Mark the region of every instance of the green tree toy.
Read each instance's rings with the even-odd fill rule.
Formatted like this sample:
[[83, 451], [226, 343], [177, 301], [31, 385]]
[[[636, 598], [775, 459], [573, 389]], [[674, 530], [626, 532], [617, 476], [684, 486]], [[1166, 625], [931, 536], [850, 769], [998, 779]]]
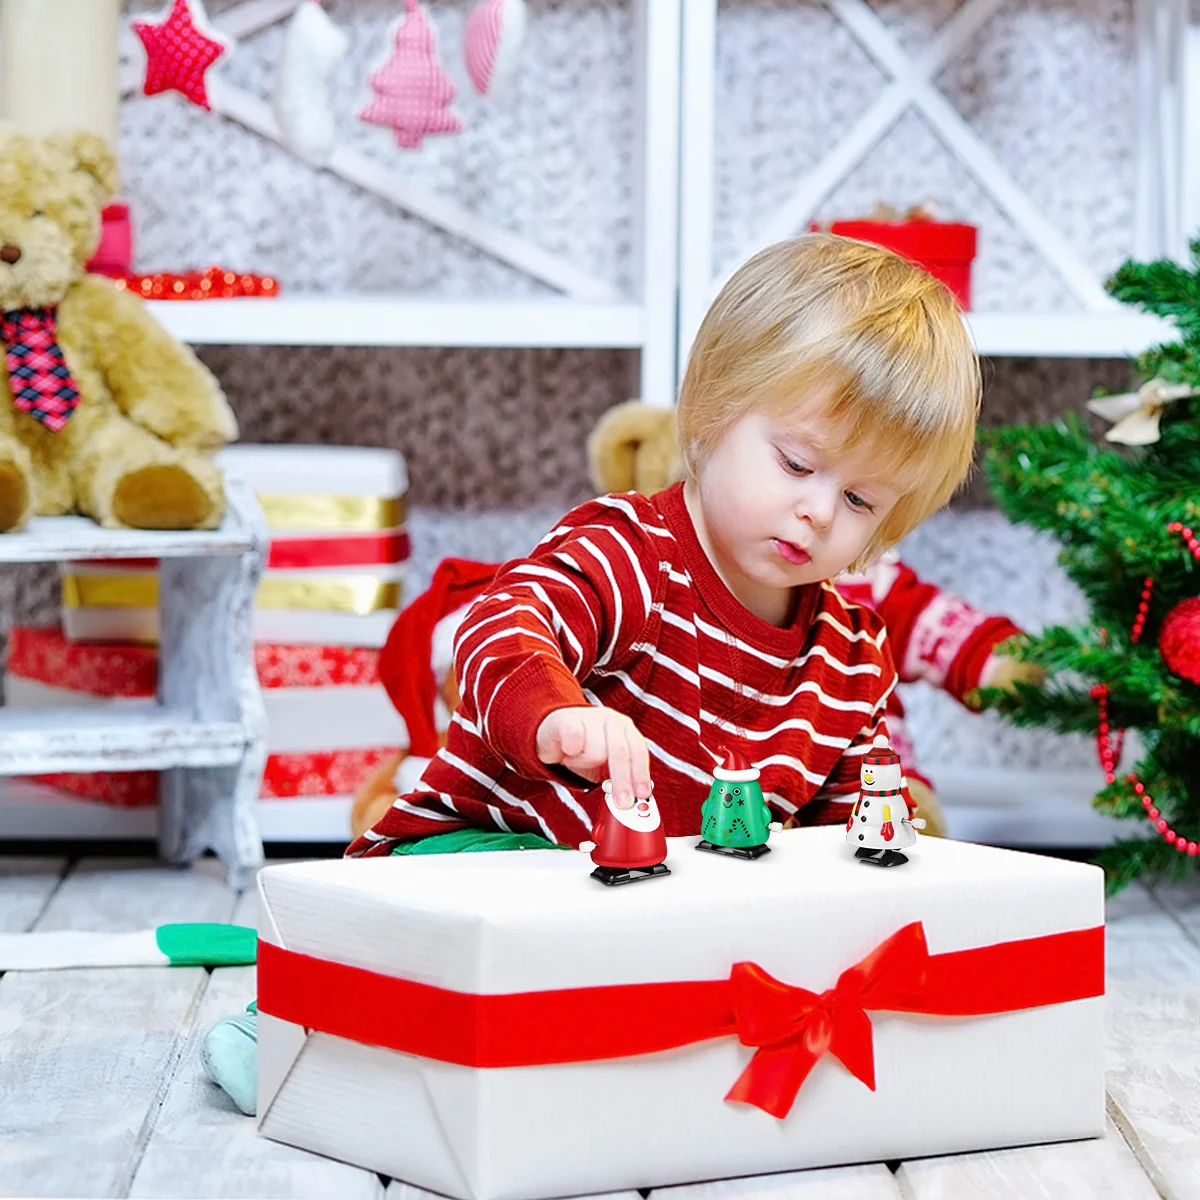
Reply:
[[[1094, 734], [1106, 784], [1092, 802], [1106, 814], [1139, 820], [1139, 832], [1104, 849], [1095, 860], [1105, 869], [1110, 895], [1140, 876], [1180, 878], [1200, 868], [1200, 544], [1194, 531], [1200, 530], [1200, 241], [1191, 242], [1192, 270], [1169, 261], [1124, 264], [1106, 285], [1114, 297], [1174, 320], [1182, 340], [1154, 347], [1136, 361], [1144, 382], [1137, 392], [1094, 398], [1088, 408], [1113, 423], [1102, 445], [1093, 441], [1083, 421], [1071, 414], [1044, 426], [1018, 426], [987, 433], [985, 468], [994, 495], [1010, 519], [1052, 532], [1062, 545], [1059, 561], [1090, 602], [1091, 619], [1081, 628], [1049, 627], [1039, 635], [1012, 639], [1005, 650], [1047, 671], [1045, 685], [1018, 684], [1010, 694], [991, 688], [980, 693], [981, 702], [1021, 725]], [[1123, 730], [1136, 729], [1144, 752], [1133, 767], [1121, 763]]]
[[739, 749], [722, 746], [718, 749], [721, 759], [714, 769], [714, 779], [708, 796], [702, 806], [702, 840], [697, 844], [698, 849], [745, 859], [756, 859], [771, 849], [767, 844], [772, 816], [765, 802], [759, 781], [759, 772]]

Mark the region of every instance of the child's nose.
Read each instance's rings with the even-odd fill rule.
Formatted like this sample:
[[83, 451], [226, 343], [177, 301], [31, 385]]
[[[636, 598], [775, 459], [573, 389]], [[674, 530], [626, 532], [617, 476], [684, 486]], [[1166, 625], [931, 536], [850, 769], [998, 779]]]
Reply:
[[808, 521], [815, 527], [822, 529], [827, 528], [832, 523], [836, 501], [836, 496], [832, 488], [813, 482], [802, 493], [797, 506], [797, 513], [800, 518]]

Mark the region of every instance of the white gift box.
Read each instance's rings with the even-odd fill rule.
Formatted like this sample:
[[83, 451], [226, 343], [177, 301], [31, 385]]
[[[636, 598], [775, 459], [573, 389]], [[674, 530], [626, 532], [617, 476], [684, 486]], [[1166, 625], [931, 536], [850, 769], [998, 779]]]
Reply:
[[[260, 587], [254, 621], [255, 639], [267, 643], [381, 647], [400, 609], [408, 549], [404, 523], [408, 481], [404, 458], [395, 450], [366, 447], [268, 445], [232, 445], [215, 455], [218, 465], [245, 478], [262, 502], [271, 532], [270, 559]], [[119, 562], [63, 563], [63, 629], [76, 642], [117, 641], [155, 643], [158, 637], [157, 574], [154, 562]]]
[[[523, 1200], [1099, 1136], [1104, 1130], [1102, 872], [1093, 866], [939, 839], [921, 839], [905, 865], [885, 870], [856, 860], [838, 826], [773, 834], [770, 853], [752, 863], [694, 851], [694, 839], [670, 839], [667, 877], [610, 888], [590, 878], [591, 860], [578, 851], [535, 851], [314, 862], [260, 871], [259, 1126], [261, 1134], [465, 1200]], [[724, 1033], [650, 1052], [634, 1052], [661, 1022], [691, 1022], [706, 1004], [722, 1007], [744, 962], [770, 973], [805, 1017], [778, 1034], [743, 1045], [726, 1011]], [[994, 1000], [990, 1015], [925, 1015], [965, 1011], [927, 1001], [900, 1013], [871, 1001], [822, 1009], [856, 974], [846, 972], [886, 943], [908, 970], [922, 932], [929, 956], [921, 988], [945, 989], [948, 976]], [[823, 1027], [841, 1056], [850, 1034], [873, 1045], [874, 1091], [831, 1052], [820, 1055], [781, 1116], [725, 1098], [756, 1055], [803, 1056], [805, 1040], [821, 1049]], [[738, 1000], [732, 1010], [748, 1030], [758, 1018]], [[698, 980], [700, 1000], [671, 986]]]

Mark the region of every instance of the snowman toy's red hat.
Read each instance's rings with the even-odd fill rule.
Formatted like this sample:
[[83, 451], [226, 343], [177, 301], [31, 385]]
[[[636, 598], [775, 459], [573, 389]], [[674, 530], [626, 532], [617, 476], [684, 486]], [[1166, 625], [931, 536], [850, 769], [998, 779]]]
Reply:
[[901, 761], [897, 753], [890, 749], [889, 740], [885, 735], [879, 734], [873, 739], [872, 748], [863, 756], [862, 764], [872, 766], [900, 765]]
[[714, 777], [719, 780], [733, 782], [747, 782], [757, 780], [760, 774], [758, 770], [739, 749], [721, 746], [713, 757], [718, 761], [714, 771]]

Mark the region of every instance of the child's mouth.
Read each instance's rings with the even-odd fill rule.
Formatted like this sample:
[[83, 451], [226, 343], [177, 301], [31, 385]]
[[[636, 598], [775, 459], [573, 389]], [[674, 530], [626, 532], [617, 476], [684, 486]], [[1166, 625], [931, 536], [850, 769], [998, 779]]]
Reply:
[[804, 550], [789, 542], [777, 538], [773, 539], [776, 550], [786, 561], [794, 565], [804, 565], [810, 561], [810, 555]]

